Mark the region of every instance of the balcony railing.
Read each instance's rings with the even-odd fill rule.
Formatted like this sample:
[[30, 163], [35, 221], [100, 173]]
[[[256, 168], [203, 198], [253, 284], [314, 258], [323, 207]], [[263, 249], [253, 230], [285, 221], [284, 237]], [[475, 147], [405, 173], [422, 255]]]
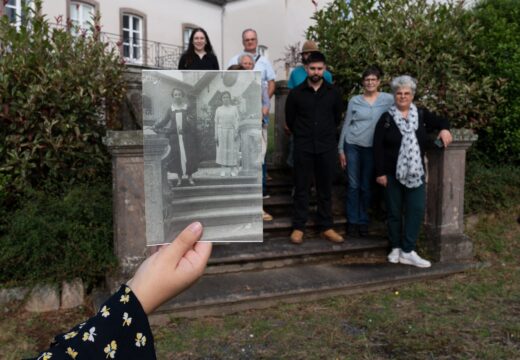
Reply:
[[[183, 52], [182, 46], [180, 46], [142, 39], [123, 39], [122, 35], [105, 32], [100, 32], [100, 40], [108, 44], [109, 49], [116, 49], [127, 64], [159, 69], [177, 69], [180, 58]], [[79, 35], [83, 33], [88, 35], [88, 30], [80, 29], [76, 29], [72, 30]], [[52, 27], [61, 28], [63, 29], [67, 27], [62, 24], [52, 24]]]
[[103, 32], [101, 32], [101, 41], [108, 43], [110, 47], [118, 48], [121, 55], [127, 64], [137, 65], [154, 68], [167, 69], [177, 69], [178, 63], [183, 51], [183, 47], [154, 41], [139, 39], [135, 39], [130, 42], [124, 42], [120, 35]]

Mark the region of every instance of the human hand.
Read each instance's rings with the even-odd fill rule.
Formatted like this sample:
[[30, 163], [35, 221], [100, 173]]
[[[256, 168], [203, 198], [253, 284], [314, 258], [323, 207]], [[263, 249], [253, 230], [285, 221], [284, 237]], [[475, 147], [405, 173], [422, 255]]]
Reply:
[[376, 178], [376, 182], [380, 185], [384, 187], [387, 187], [387, 182], [388, 184], [387, 177], [386, 175], [382, 175], [384, 176], [380, 176]]
[[287, 136], [290, 136], [291, 134], [291, 132], [288, 126], [287, 125], [286, 123], [284, 126], [284, 131]]
[[202, 235], [202, 225], [198, 222], [194, 222], [182, 231], [172, 243], [165, 245], [158, 251], [145, 260], [139, 267], [133, 277], [127, 283], [140, 302], [144, 312], [148, 315], [166, 301], [177, 295], [190, 286], [203, 274], [205, 267], [211, 253], [212, 244], [208, 242], [198, 242]]
[[264, 116], [268, 116], [269, 114], [269, 107], [265, 106], [263, 106], [262, 109], [262, 115]]
[[451, 133], [449, 130], [443, 129], [445, 130], [441, 130], [438, 136], [438, 140], [439, 138], [442, 142], [445, 148], [450, 144], [453, 140]]
[[339, 156], [340, 165], [342, 169], [345, 169], [347, 164], [347, 159], [345, 154], [344, 153], [340, 153]]

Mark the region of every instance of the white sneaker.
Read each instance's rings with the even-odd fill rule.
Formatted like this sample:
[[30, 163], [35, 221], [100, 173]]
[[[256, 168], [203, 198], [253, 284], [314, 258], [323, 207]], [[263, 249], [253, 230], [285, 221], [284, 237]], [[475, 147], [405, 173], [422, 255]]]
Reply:
[[399, 258], [399, 262], [402, 264], [412, 265], [417, 267], [426, 268], [431, 267], [431, 263], [427, 260], [423, 259], [414, 251], [412, 251], [408, 253], [401, 251]]
[[391, 252], [388, 254], [387, 258], [390, 263], [399, 263], [399, 258], [401, 251], [401, 249], [399, 248], [393, 248]]

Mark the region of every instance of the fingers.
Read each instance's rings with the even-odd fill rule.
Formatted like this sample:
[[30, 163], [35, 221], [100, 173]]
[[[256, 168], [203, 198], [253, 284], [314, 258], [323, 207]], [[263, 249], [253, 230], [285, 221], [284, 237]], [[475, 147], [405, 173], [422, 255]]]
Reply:
[[201, 257], [205, 264], [207, 262], [211, 254], [212, 248], [212, 243], [210, 242], [197, 242], [194, 247], [194, 251]]
[[450, 131], [446, 130], [442, 130], [439, 134], [438, 137], [442, 142], [445, 148], [446, 147], [452, 142], [452, 136]]
[[193, 249], [195, 243], [201, 238], [202, 234], [202, 224], [199, 222], [194, 222], [187, 227], [183, 230], [166, 250], [165, 250], [171, 258], [172, 263], [176, 265], [188, 250]]

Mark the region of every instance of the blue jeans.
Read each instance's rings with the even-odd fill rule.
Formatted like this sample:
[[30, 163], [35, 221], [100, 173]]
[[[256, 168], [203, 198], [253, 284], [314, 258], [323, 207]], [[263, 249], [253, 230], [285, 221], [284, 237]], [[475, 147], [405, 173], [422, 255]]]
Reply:
[[374, 168], [373, 151], [372, 147], [366, 147], [345, 143], [344, 150], [347, 160], [347, 164], [346, 171], [348, 179], [347, 193], [345, 207], [347, 219], [349, 224], [363, 225], [367, 225], [369, 222], [368, 210], [371, 204], [372, 190], [372, 185], [374, 174]]

